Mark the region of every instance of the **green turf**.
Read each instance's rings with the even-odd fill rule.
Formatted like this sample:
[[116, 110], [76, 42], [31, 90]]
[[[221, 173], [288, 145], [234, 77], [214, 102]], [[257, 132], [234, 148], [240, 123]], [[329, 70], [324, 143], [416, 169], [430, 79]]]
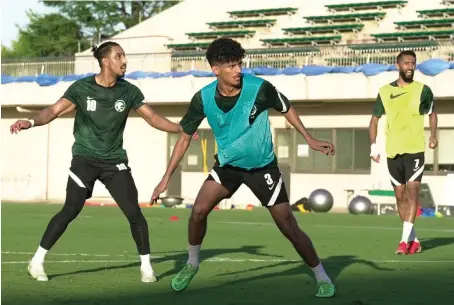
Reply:
[[[78, 218], [68, 228], [64, 236], [48, 254], [45, 266], [51, 281], [45, 283], [32, 281], [26, 273], [26, 262], [32, 255], [50, 218], [62, 206], [56, 205], [44, 205], [2, 204], [2, 304], [14, 305], [25, 304], [41, 305], [76, 304], [132, 304], [172, 304], [201, 305], [274, 304], [280, 301], [286, 304], [336, 304], [356, 305], [451, 304], [454, 297], [454, 218], [417, 218], [417, 233], [423, 241], [424, 252], [418, 255], [401, 257], [393, 254], [401, 235], [401, 226], [396, 216], [361, 216], [330, 214], [295, 214], [301, 227], [311, 236], [327, 271], [337, 283], [337, 297], [328, 300], [315, 298], [315, 286], [311, 272], [300, 260], [289, 242], [281, 237], [266, 210], [242, 211], [215, 211], [210, 215], [208, 232], [202, 251], [202, 263], [199, 271], [188, 289], [180, 293], [173, 292], [168, 285], [186, 259], [186, 232], [189, 209], [146, 208], [144, 212], [149, 224], [152, 252], [156, 258], [153, 266], [158, 275], [158, 283], [141, 284], [138, 260], [127, 222], [117, 207], [86, 207]], [[174, 215], [181, 217], [179, 221], [169, 221], [169, 217]]]

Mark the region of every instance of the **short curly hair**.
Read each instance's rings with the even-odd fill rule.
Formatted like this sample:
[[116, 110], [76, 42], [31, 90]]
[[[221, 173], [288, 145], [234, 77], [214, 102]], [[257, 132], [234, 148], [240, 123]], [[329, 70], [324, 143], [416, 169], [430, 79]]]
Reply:
[[245, 51], [242, 47], [240, 43], [230, 38], [223, 37], [215, 40], [208, 46], [206, 53], [206, 58], [211, 66], [217, 64], [221, 64], [239, 61], [245, 57]]

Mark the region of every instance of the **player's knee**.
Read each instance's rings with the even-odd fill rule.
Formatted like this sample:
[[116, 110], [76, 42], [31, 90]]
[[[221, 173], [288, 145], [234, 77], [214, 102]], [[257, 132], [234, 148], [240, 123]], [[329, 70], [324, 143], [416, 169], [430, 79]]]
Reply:
[[293, 240], [297, 238], [299, 229], [298, 225], [296, 221], [293, 216], [294, 215], [285, 215], [279, 222], [278, 226], [283, 235], [287, 237], [288, 239]]
[[136, 208], [128, 210], [126, 213], [125, 212], [127, 218], [130, 223], [138, 223], [144, 221], [145, 219], [140, 208]]
[[200, 204], [198, 205], [194, 205], [191, 215], [191, 219], [196, 222], [201, 221], [202, 221], [207, 218], [208, 214], [209, 214], [211, 209], [208, 207]]
[[82, 209], [83, 208], [78, 206], [72, 205], [64, 205], [64, 206], [60, 212], [60, 217], [64, 222], [68, 223], [75, 219], [78, 216]]

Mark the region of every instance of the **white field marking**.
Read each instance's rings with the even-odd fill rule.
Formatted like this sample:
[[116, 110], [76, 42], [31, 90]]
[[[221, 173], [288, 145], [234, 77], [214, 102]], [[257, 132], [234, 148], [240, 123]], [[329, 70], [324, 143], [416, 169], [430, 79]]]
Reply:
[[[360, 229], [367, 229], [388, 230], [402, 230], [402, 228], [390, 227], [384, 227], [364, 226], [350, 226], [330, 225], [311, 225], [314, 227], [336, 228]], [[454, 230], [444, 229], [437, 229], [423, 228], [417, 227], [418, 232], [419, 231], [426, 231], [441, 232], [454, 233]]]
[[[402, 230], [402, 228], [394, 227], [385, 227], [363, 226], [354, 226], [332, 225], [308, 225], [308, 227], [314, 227], [335, 228], [357, 229], [366, 229], [387, 230]], [[229, 224], [250, 225], [270, 225], [275, 226], [275, 224], [273, 223], [255, 222], [218, 222], [221, 223]], [[430, 231], [437, 232], [454, 233], [454, 230], [444, 229], [437, 229], [423, 228], [417, 227], [418, 232], [419, 231]]]
[[[212, 259], [203, 260], [203, 262], [230, 263], [248, 263], [252, 262], [259, 263], [265, 263], [286, 262], [293, 263], [302, 262], [301, 260], [271, 259], [244, 259], [222, 258], [210, 258]], [[399, 264], [418, 264], [450, 264], [454, 263], [454, 260], [407, 260], [409, 261], [401, 260], [367, 260], [368, 262], [388, 264], [396, 263]], [[50, 263], [133, 263], [138, 261], [136, 260], [54, 260], [44, 262], [47, 264]], [[325, 264], [329, 264], [343, 262], [360, 262], [365, 261], [362, 259], [350, 259], [346, 260], [336, 260], [329, 262], [325, 262]], [[30, 261], [2, 261], [2, 264], [28, 264]]]
[[[79, 253], [71, 253], [73, 254], [65, 253], [51, 253], [48, 255], [53, 256], [74, 256], [95, 257], [136, 257], [139, 255], [121, 254], [114, 255], [104, 254], [99, 254]], [[32, 252], [20, 252], [6, 251], [2, 251], [1, 254], [18, 255], [33, 255], [36, 253]], [[163, 256], [151, 256], [151, 258], [163, 258]]]
[[[30, 214], [34, 217], [48, 217], [50, 218], [54, 215], [52, 214]], [[81, 215], [77, 216], [77, 218], [91, 218], [94, 216], [88, 215]]]

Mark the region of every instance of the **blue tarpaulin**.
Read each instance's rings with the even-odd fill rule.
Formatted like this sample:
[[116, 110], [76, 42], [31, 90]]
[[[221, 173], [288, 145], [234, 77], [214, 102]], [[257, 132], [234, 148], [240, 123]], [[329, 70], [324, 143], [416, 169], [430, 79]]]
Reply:
[[[244, 74], [261, 75], [296, 75], [300, 74], [308, 76], [314, 76], [328, 74], [336, 74], [341, 73], [345, 74], [358, 73], [362, 73], [366, 76], [373, 76], [386, 71], [397, 71], [396, 65], [388, 65], [372, 63], [356, 66], [320, 66], [312, 65], [282, 68], [284, 69], [264, 67], [246, 68], [242, 69]], [[14, 77], [6, 75], [2, 75], [1, 82], [3, 84], [26, 82], [35, 82], [42, 86], [51, 86], [60, 82], [72, 82], [95, 73], [87, 73], [78, 75], [58, 76], [43, 74], [36, 76], [28, 76]], [[175, 78], [190, 75], [197, 77], [214, 77], [213, 72], [208, 71], [188, 70], [190, 71], [168, 72], [163, 73], [136, 71], [124, 75], [126, 79], [163, 78]], [[417, 68], [423, 75], [434, 76], [449, 69], [454, 69], [454, 63], [439, 59], [430, 59], [417, 65]]]

